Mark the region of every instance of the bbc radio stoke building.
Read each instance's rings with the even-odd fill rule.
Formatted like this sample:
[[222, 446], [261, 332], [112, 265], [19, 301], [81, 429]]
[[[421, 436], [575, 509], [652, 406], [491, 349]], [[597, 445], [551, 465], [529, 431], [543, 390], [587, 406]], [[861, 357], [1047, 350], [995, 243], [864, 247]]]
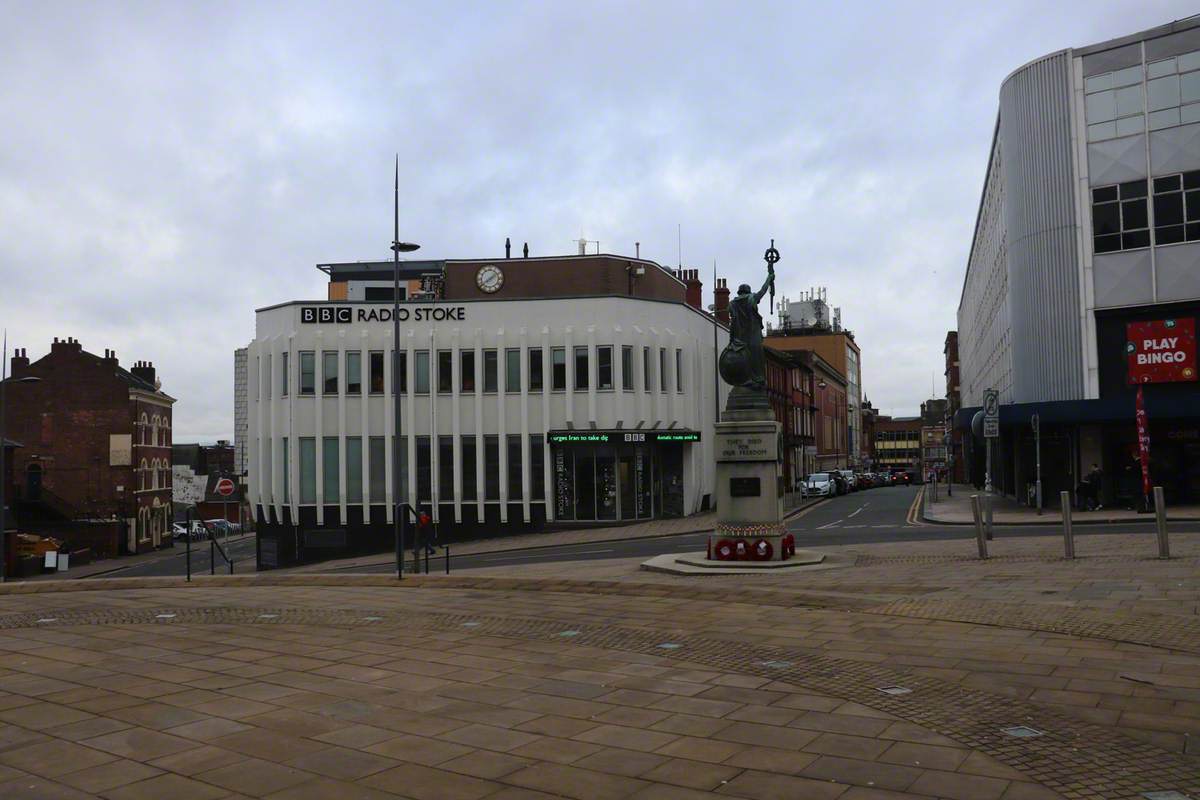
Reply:
[[[1200, 310], [1200, 19], [1195, 17], [1101, 43], [1052, 53], [1015, 70], [1000, 86], [999, 111], [958, 313], [958, 342], [962, 408], [955, 415], [956, 428], [965, 432], [988, 387], [1000, 391], [1000, 437], [992, 472], [1001, 489], [1024, 500], [1036, 471], [1035, 415], [1040, 422], [1043, 496], [1055, 505], [1060, 489], [1073, 492], [1094, 463], [1103, 469], [1103, 505], [1139, 505], [1143, 491], [1135, 410], [1137, 387], [1142, 386], [1149, 425], [1150, 482], [1164, 487], [1167, 503], [1200, 502], [1200, 385], [1197, 381], [1195, 329]], [[973, 480], [982, 482], [982, 446], [967, 439]]]
[[[727, 330], [701, 309], [701, 284], [695, 270], [672, 270], [643, 259], [599, 254], [540, 258], [401, 262], [400, 374], [392, 375], [392, 262], [319, 264], [329, 277], [328, 300], [285, 302], [256, 311], [256, 334], [246, 351], [247, 482], [258, 531], [261, 569], [392, 546], [393, 470], [399, 469], [402, 501], [428, 509], [443, 540], [566, 523], [602, 525], [688, 515], [713, 506], [713, 426], [720, 389], [714, 382], [714, 347], [725, 347]], [[398, 389], [402, 415], [399, 465], [392, 462], [394, 387]]]

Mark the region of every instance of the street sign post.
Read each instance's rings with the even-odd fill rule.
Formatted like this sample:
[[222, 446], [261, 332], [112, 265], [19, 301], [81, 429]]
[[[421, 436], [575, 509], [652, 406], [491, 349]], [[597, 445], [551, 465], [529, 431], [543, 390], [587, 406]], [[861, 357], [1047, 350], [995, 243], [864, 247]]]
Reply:
[[992, 539], [993, 504], [992, 487], [992, 446], [993, 440], [999, 437], [999, 394], [997, 389], [985, 389], [983, 399], [983, 431], [986, 443], [985, 494], [986, 536], [988, 540]]
[[1035, 438], [1036, 468], [1036, 500], [1037, 514], [1041, 515], [1043, 507], [1041, 470], [1040, 449], [1040, 416], [1035, 412], [1031, 417], [1031, 425]]
[[236, 486], [233, 480], [227, 477], [221, 477], [216, 483], [214, 487], [214, 492], [223, 498], [222, 511], [225, 524], [225, 539], [228, 543], [229, 524], [228, 513], [228, 504], [229, 498], [236, 492]]

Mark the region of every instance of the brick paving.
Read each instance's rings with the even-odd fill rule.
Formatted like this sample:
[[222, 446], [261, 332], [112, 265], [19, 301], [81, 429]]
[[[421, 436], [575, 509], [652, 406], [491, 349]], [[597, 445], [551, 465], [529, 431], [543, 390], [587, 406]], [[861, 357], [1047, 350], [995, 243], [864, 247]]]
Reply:
[[[1200, 656], [1190, 635], [1197, 613], [1200, 537], [1172, 537], [1179, 558], [1167, 562], [1131, 555], [1146, 543], [1127, 537], [1087, 537], [1075, 563], [1055, 558], [1052, 541], [996, 541], [1004, 555], [985, 563], [969, 559], [970, 541], [833, 549], [845, 567], [787, 577], [690, 579], [639, 572], [635, 563], [594, 562], [406, 578], [402, 587], [385, 576], [267, 575], [180, 581], [145, 579], [0, 587], [0, 797], [179, 797], [546, 798], [832, 797], [847, 800], [914, 798], [1121, 798], [1170, 789], [1200, 798], [1200, 758], [1187, 750], [1200, 734]], [[1026, 724], [1044, 735], [1020, 740], [1000, 730]], [[894, 696], [877, 690], [890, 684], [911, 690]]]

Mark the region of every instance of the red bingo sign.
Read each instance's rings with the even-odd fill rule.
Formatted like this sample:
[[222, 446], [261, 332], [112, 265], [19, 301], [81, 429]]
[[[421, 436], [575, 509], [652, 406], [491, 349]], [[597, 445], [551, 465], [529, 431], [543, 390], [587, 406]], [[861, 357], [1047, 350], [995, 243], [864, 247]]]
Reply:
[[1126, 350], [1128, 365], [1128, 383], [1133, 384], [1197, 381], [1197, 350], [1194, 318], [1179, 318], [1127, 323], [1127, 339]]

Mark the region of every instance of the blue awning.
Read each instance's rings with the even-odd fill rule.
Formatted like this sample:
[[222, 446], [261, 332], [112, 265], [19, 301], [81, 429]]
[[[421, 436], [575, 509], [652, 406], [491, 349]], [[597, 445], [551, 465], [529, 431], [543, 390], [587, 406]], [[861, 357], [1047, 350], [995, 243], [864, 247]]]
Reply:
[[[1128, 421], [1132, 424], [1135, 408], [1135, 394], [1131, 391], [1128, 395], [1089, 400], [1059, 401], [1000, 405], [1000, 427], [1029, 425], [1033, 414], [1039, 414], [1040, 424], [1081, 424]], [[1158, 393], [1151, 387], [1145, 391], [1144, 398], [1147, 416], [1152, 420], [1156, 418], [1200, 418], [1200, 389], [1186, 393], [1174, 392], [1170, 394]], [[982, 407], [965, 407], [956, 411], [952, 426], [957, 430], [969, 431], [972, 418]]]

